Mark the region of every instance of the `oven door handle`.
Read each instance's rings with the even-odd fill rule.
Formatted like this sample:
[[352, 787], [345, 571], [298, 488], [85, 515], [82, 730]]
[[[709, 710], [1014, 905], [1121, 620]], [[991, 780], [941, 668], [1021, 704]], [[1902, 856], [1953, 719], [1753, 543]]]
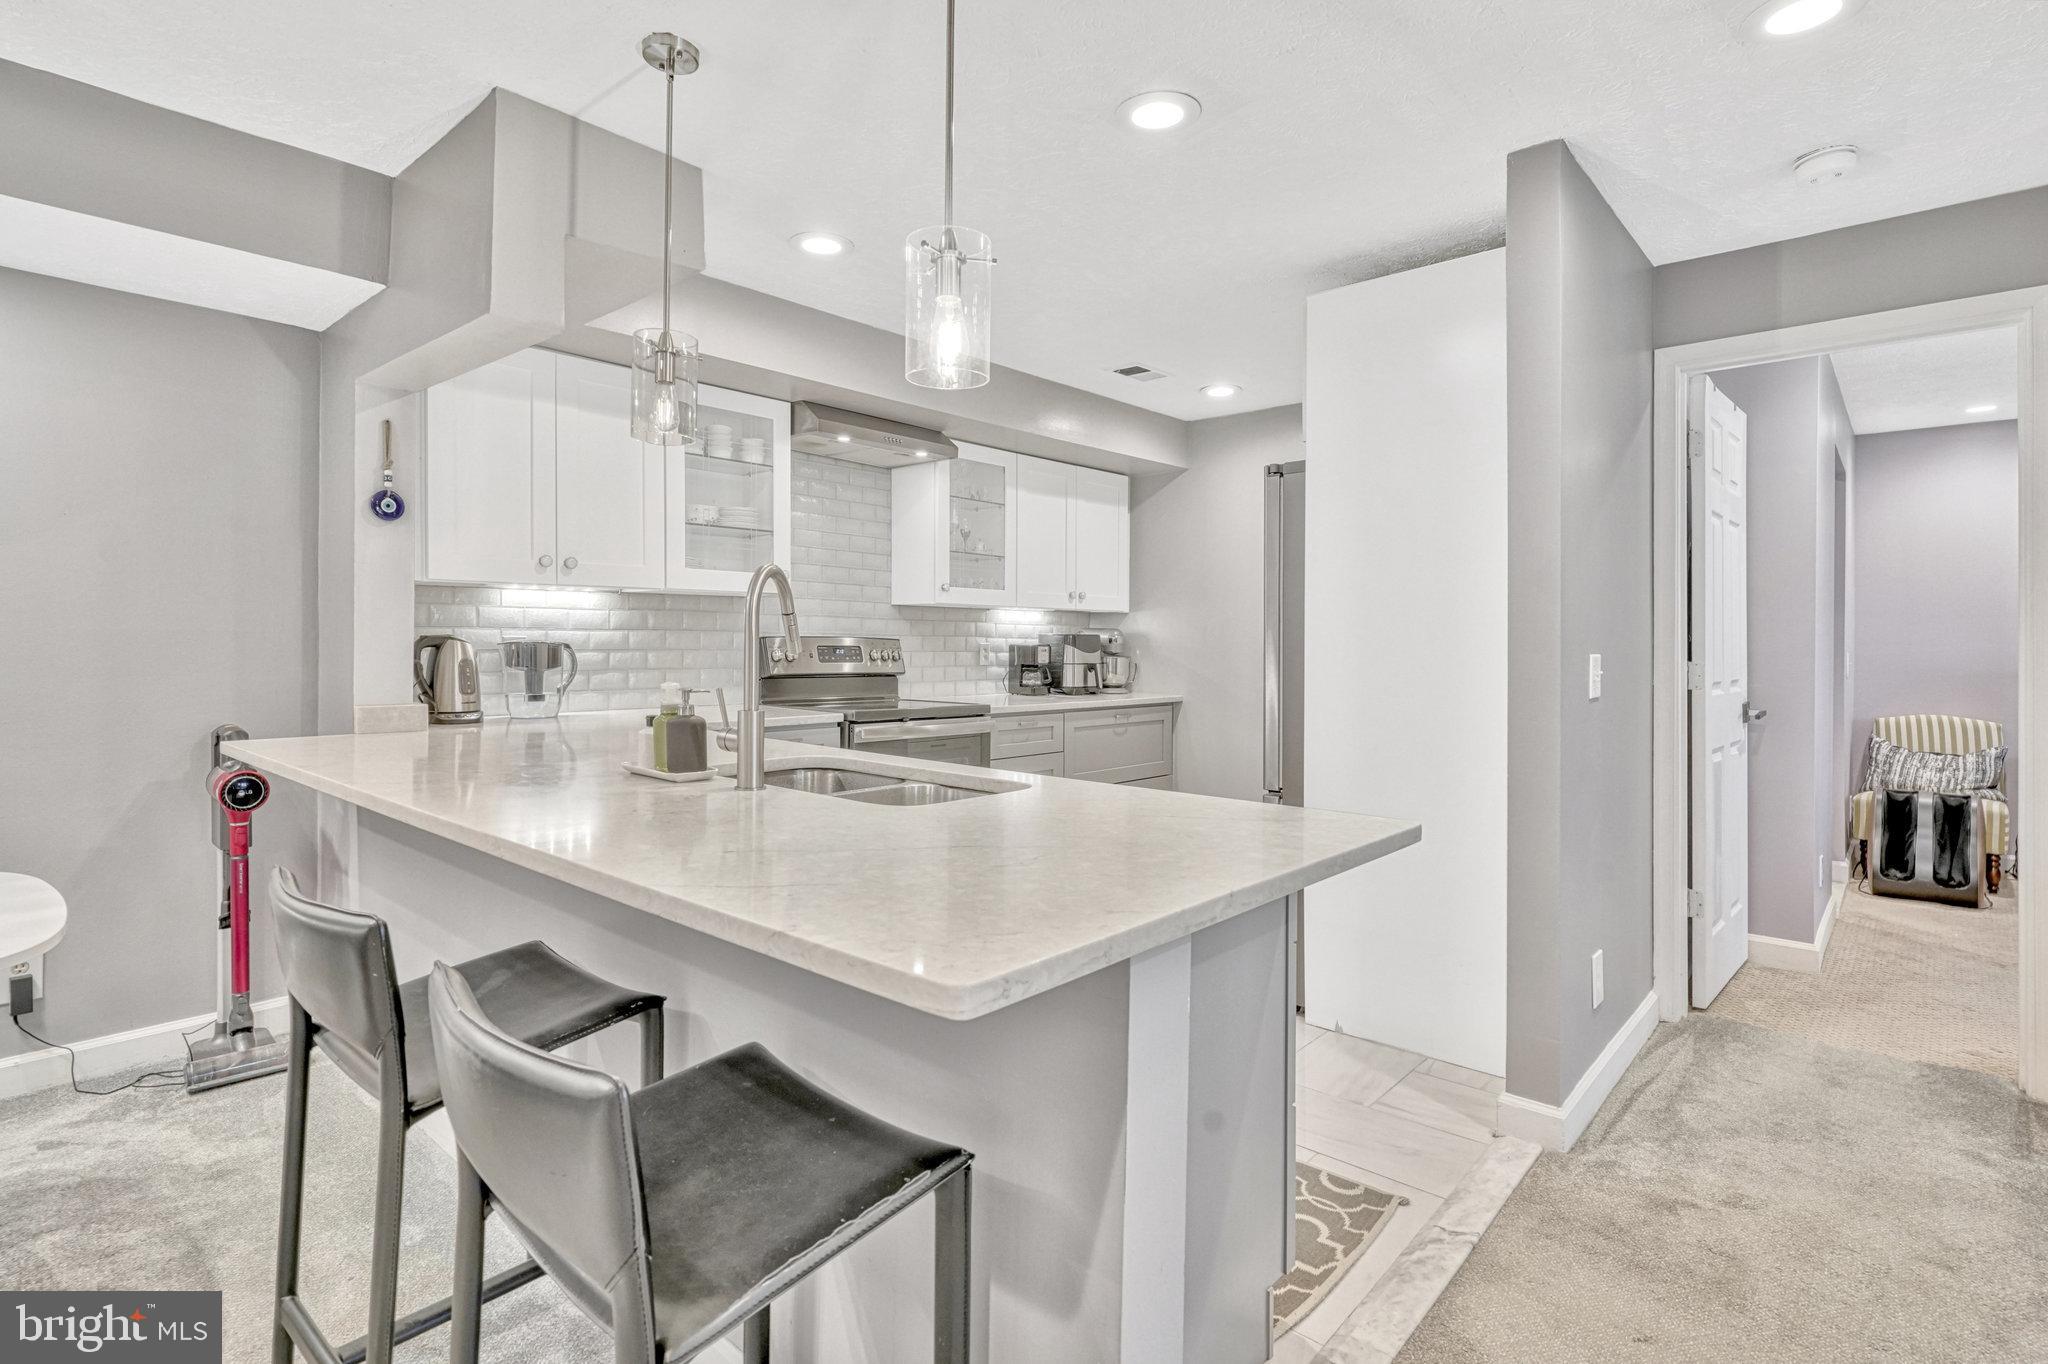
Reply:
[[983, 717], [954, 720], [924, 721], [895, 721], [856, 725], [852, 727], [851, 744], [856, 746], [912, 740], [978, 736], [992, 734], [994, 725], [993, 718]]

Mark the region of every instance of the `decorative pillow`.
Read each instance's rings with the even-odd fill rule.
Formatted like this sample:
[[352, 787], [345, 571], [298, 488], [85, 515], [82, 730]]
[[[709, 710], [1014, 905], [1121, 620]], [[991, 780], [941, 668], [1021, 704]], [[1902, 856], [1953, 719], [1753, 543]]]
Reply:
[[1995, 788], [2001, 785], [2007, 750], [2003, 745], [1960, 755], [1921, 752], [1905, 748], [1873, 735], [1868, 754], [1866, 790], [1884, 791], [1968, 792]]

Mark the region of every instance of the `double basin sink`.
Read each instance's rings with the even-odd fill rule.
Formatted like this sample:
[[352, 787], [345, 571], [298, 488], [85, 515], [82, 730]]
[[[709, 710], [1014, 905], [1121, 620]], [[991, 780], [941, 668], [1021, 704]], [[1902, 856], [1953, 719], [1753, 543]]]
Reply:
[[934, 805], [996, 794], [1000, 792], [943, 783], [916, 775], [898, 777], [831, 767], [814, 766], [771, 770], [765, 774], [766, 786], [828, 796], [869, 804], [905, 807]]

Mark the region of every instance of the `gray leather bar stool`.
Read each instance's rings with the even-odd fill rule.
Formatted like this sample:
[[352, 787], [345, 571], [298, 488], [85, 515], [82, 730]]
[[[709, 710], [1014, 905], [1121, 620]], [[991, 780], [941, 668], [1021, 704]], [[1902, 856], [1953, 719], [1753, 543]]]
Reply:
[[771, 1301], [898, 1212], [932, 1194], [936, 1220], [934, 1359], [940, 1364], [967, 1364], [970, 1320], [971, 1154], [883, 1123], [810, 1085], [757, 1044], [745, 1045], [631, 1093], [610, 1074], [538, 1051], [499, 1027], [494, 1006], [456, 969], [438, 962], [430, 975], [429, 1007], [458, 1154], [458, 1202], [450, 1364], [477, 1364], [479, 1347], [485, 1217], [494, 1209], [507, 1217], [540, 1264], [587, 1314], [613, 1333], [616, 1364], [678, 1364], [740, 1328], [746, 1364], [768, 1362]]
[[[290, 873], [280, 867], [271, 885], [276, 937], [290, 1006], [289, 1060], [273, 1364], [290, 1364], [295, 1346], [320, 1364], [389, 1364], [395, 1345], [447, 1322], [452, 1306], [447, 1298], [398, 1319], [396, 1296], [405, 1145], [408, 1128], [443, 1106], [442, 1079], [427, 1013], [427, 977], [398, 982], [383, 920], [307, 899]], [[378, 1098], [380, 1132], [366, 1335], [337, 1349], [327, 1340], [298, 1297], [309, 1064], [317, 1044], [343, 1073]], [[530, 1046], [550, 1050], [634, 1017], [640, 1019], [642, 1083], [657, 1081], [664, 1071], [663, 997], [626, 989], [583, 971], [539, 942], [529, 942], [462, 963], [455, 969], [509, 1030]], [[530, 1259], [493, 1277], [484, 1292], [494, 1297], [539, 1277], [543, 1270]]]

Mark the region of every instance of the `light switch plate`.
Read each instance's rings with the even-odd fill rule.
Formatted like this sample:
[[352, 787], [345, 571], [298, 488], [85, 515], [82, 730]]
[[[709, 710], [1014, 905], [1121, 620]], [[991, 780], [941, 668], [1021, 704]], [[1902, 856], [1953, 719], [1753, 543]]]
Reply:
[[1592, 954], [1592, 1006], [1596, 1011], [1604, 1002], [1604, 951], [1597, 951]]
[[1603, 669], [1602, 656], [1598, 653], [1591, 653], [1588, 662], [1588, 700], [1600, 699], [1602, 692]]

